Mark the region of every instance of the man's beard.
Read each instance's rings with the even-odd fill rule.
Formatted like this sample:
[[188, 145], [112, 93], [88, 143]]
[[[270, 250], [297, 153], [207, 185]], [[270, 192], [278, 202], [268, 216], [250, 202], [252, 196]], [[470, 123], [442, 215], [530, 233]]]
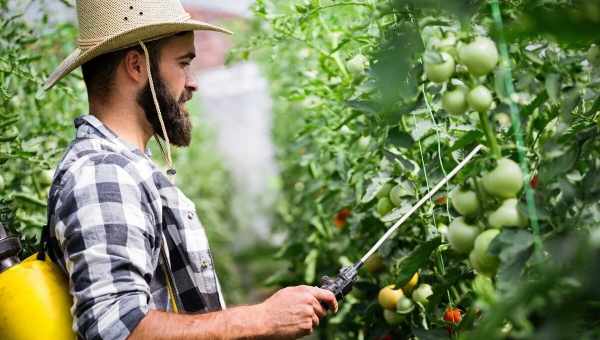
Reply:
[[[188, 113], [183, 106], [185, 102], [191, 98], [191, 94], [186, 90], [177, 101], [169, 92], [164, 82], [158, 73], [153, 70], [156, 95], [161, 110], [164, 123], [169, 139], [170, 144], [181, 147], [189, 146], [191, 139], [191, 133], [192, 125]], [[165, 140], [154, 102], [149, 82], [140, 92], [137, 97], [137, 101], [144, 111], [147, 119], [150, 123], [155, 133]]]

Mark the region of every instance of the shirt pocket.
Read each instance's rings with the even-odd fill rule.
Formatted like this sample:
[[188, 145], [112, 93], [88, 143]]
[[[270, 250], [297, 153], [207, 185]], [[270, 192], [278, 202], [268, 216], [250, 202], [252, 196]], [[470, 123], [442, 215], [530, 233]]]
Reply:
[[169, 221], [165, 221], [170, 234], [183, 256], [189, 260], [189, 266], [193, 275], [197, 282], [199, 290], [203, 293], [213, 293], [217, 291], [215, 271], [206, 233], [197, 215], [194, 203], [190, 200], [178, 189], [174, 187], [173, 198], [166, 206], [169, 211], [165, 215]]

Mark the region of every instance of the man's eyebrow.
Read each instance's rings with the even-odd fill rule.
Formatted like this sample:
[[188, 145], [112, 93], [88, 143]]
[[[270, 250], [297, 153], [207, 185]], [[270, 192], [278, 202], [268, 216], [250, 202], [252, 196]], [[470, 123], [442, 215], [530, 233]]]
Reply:
[[177, 59], [194, 59], [196, 56], [197, 55], [193, 52], [189, 52], [184, 55], [178, 57]]

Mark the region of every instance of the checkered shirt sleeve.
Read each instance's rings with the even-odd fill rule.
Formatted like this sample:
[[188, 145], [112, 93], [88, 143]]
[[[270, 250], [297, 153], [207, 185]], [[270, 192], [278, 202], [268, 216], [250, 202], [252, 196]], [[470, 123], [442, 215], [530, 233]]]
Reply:
[[65, 176], [62, 182], [61, 194], [55, 210], [57, 216], [56, 237], [62, 248], [74, 303], [72, 310], [75, 331], [86, 339], [126, 339], [149, 310], [148, 303], [151, 294], [149, 285], [158, 258], [160, 236], [155, 234], [155, 221], [143, 188], [133, 176], [130, 161], [117, 154], [109, 153], [88, 160]]

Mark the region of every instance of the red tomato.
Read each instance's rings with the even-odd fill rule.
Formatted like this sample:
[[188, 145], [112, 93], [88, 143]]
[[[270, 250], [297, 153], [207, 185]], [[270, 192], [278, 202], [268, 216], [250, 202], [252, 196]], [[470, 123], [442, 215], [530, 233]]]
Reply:
[[531, 178], [530, 183], [531, 188], [536, 189], [538, 185], [539, 181], [538, 177], [539, 176], [535, 175]]
[[436, 205], [445, 205], [447, 201], [447, 196], [443, 195], [439, 195], [441, 196], [436, 197], [434, 201]]
[[347, 219], [351, 214], [351, 210], [347, 208], [342, 208], [336, 215], [334, 219], [334, 223], [337, 229], [343, 229], [347, 223]]
[[462, 312], [460, 309], [452, 307], [448, 307], [445, 312], [443, 317], [445, 321], [450, 322], [448, 323], [456, 324], [460, 323], [460, 322], [462, 318]]

